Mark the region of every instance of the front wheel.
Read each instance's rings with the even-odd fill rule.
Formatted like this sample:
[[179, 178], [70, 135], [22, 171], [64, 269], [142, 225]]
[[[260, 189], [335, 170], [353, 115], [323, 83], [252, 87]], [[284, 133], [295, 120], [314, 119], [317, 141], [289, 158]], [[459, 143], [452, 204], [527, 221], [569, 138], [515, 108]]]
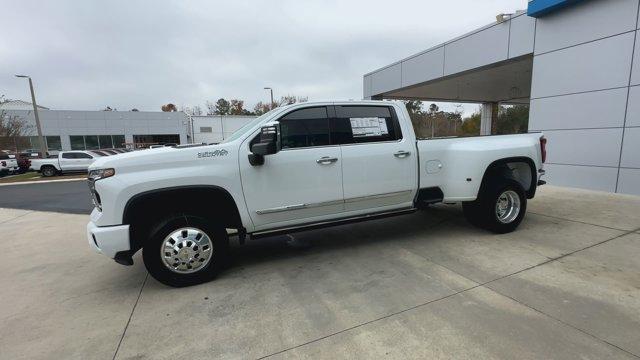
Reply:
[[228, 258], [228, 237], [225, 228], [212, 223], [200, 217], [188, 215], [175, 215], [157, 223], [155, 229], [151, 233], [143, 248], [143, 258], [145, 266], [149, 272], [155, 279], [164, 284], [175, 287], [183, 287], [211, 281], [222, 268]]
[[465, 216], [470, 223], [478, 227], [497, 233], [506, 233], [514, 231], [522, 221], [526, 212], [527, 200], [524, 189], [516, 180], [502, 178], [491, 181], [478, 197], [476, 201], [463, 203], [463, 211]]

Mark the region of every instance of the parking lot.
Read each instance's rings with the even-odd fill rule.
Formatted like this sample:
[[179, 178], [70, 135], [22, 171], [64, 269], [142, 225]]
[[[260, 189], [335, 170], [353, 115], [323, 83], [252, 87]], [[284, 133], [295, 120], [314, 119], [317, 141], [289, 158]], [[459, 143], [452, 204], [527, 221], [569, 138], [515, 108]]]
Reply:
[[[8, 186], [1, 189], [3, 207], [0, 211], [0, 230], [5, 251], [0, 266], [3, 305], [0, 309], [0, 359], [73, 359], [280, 358], [531, 358], [635, 358], [640, 357], [640, 197], [609, 194], [545, 186], [529, 205], [529, 213], [518, 230], [510, 234], [494, 235], [467, 225], [458, 206], [441, 205], [406, 216], [297, 234], [309, 247], [289, 247], [286, 236], [250, 241], [240, 247], [234, 240], [232, 265], [213, 282], [184, 289], [167, 288], [147, 275], [138, 253], [133, 267], [125, 267], [90, 251], [85, 238], [87, 196], [82, 181], [70, 185], [58, 185], [70, 193], [58, 198], [50, 197], [51, 207], [28, 206], [6, 196]], [[24, 194], [48, 190], [37, 185], [20, 185]]]

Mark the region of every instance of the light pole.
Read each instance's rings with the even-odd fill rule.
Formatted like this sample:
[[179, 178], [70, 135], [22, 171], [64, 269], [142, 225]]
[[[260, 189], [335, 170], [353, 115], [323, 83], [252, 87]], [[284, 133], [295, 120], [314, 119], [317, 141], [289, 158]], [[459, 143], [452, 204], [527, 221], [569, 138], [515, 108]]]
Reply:
[[273, 90], [271, 87], [264, 87], [265, 90], [270, 90], [270, 96], [271, 102], [270, 109], [272, 109], [274, 105]]
[[34, 114], [37, 130], [38, 137], [40, 145], [40, 150], [43, 158], [47, 158], [47, 147], [42, 134], [41, 126], [39, 118], [38, 110], [36, 101], [35, 96], [32, 80], [30, 76], [24, 75], [15, 75], [16, 77], [21, 78], [27, 78], [29, 82], [30, 90], [34, 112]]

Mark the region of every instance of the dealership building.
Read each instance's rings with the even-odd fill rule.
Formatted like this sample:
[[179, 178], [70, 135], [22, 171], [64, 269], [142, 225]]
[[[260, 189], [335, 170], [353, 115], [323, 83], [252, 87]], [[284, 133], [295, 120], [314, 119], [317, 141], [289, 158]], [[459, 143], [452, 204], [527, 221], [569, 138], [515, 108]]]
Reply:
[[417, 99], [421, 100], [482, 103], [480, 135], [490, 135], [498, 104], [529, 104], [529, 132], [543, 131], [548, 140], [547, 179], [550, 184], [640, 195], [640, 41], [637, 41], [639, 0], [531, 0], [526, 11], [498, 15], [495, 22], [364, 75], [363, 94], [366, 99]]
[[[154, 144], [176, 143], [176, 144], [220, 142], [255, 117], [251, 116], [212, 115], [208, 116], [190, 116], [182, 112], [116, 111], [97, 111], [53, 110], [39, 106], [38, 112], [44, 138], [49, 152], [54, 153], [63, 150], [83, 150], [126, 147], [133, 148], [147, 147]], [[36, 128], [32, 104], [24, 101], [14, 100], [0, 104], [0, 111], [6, 116], [17, 117], [27, 125], [29, 132], [21, 139], [3, 139], [0, 150], [23, 151], [29, 149], [37, 152], [40, 148]]]

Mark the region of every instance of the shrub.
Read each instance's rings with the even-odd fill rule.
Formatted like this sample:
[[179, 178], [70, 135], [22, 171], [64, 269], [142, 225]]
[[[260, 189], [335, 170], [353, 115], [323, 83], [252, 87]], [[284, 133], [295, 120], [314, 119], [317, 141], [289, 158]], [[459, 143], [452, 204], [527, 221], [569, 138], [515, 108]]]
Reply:
[[31, 165], [31, 160], [25, 157], [18, 157], [17, 160], [18, 165], [19, 169], [18, 172], [22, 174], [23, 173], [25, 173], [30, 170], [29, 169]]

